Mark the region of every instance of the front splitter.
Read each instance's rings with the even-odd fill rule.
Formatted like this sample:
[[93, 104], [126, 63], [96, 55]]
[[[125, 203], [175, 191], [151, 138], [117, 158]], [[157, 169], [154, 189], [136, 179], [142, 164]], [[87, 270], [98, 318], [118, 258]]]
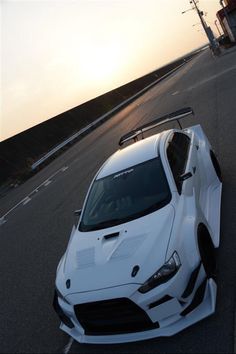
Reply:
[[168, 337], [173, 335], [209, 316], [214, 313], [215, 309], [217, 288], [215, 281], [213, 279], [209, 279], [205, 291], [204, 298], [202, 302], [199, 306], [186, 316], [180, 317], [172, 323], [167, 326], [156, 329], [140, 332], [122, 334], [110, 335], [88, 335], [82, 334], [76, 326], [71, 329], [62, 323], [61, 322], [60, 329], [61, 329], [77, 341], [81, 343], [100, 344], [111, 344], [132, 342], [145, 340], [158, 337]]

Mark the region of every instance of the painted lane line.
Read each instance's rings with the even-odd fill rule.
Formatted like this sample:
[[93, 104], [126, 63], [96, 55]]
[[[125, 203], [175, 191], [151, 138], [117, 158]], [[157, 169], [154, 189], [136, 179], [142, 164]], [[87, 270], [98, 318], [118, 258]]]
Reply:
[[[5, 213], [5, 214], [0, 217], [0, 219], [6, 219], [4, 218], [19, 206], [23, 203], [24, 203], [24, 202], [27, 197], [24, 198], [14, 206]], [[6, 223], [6, 220], [5, 221]]]
[[[51, 181], [55, 176], [61, 172], [63, 172], [68, 169], [68, 166], [65, 166], [63, 167], [58, 170], [53, 174], [49, 177], [43, 182], [32, 191], [28, 196], [30, 196], [36, 192], [38, 192], [38, 191], [42, 186], [46, 186], [50, 184], [53, 181]], [[49, 183], [47, 182], [50, 181]]]
[[180, 91], [174, 91], [176, 92], [172, 93], [172, 96], [174, 96], [180, 93], [178, 92]]
[[216, 79], [234, 70], [236, 70], [236, 66], [233, 66], [233, 67], [226, 69], [221, 72], [211, 76], [205, 79], [200, 81], [194, 85], [191, 86], [184, 90], [185, 92], [190, 91], [210, 82], [211, 81]]
[[74, 341], [74, 340], [71, 336], [69, 340], [69, 341], [66, 346], [65, 346], [63, 350], [63, 354], [68, 354], [72, 345]]
[[7, 220], [3, 217], [1, 217], [0, 220], [0, 225], [3, 225], [6, 221]]
[[32, 200], [31, 199], [30, 197], [26, 197], [23, 203], [21, 204], [25, 205]]
[[7, 221], [6, 218], [8, 215], [21, 205], [25, 205], [26, 204], [30, 201], [32, 196], [37, 193], [38, 193], [40, 188], [44, 186], [45, 187], [49, 185], [52, 182], [51, 179], [61, 172], [63, 172], [68, 169], [68, 166], [64, 166], [58, 170], [43, 182], [39, 185], [31, 192], [25, 197], [22, 199], [5, 213], [4, 215], [0, 216], [0, 226], [4, 224]]
[[52, 181], [50, 180], [46, 180], [44, 184], [45, 187], [49, 185]]

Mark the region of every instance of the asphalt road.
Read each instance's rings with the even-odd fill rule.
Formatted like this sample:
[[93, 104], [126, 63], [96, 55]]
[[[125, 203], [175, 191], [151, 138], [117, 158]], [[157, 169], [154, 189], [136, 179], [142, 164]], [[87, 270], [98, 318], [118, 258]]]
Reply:
[[[0, 226], [0, 353], [66, 353], [144, 353], [232, 353], [234, 349], [234, 331], [236, 272], [236, 239], [235, 234], [236, 220], [236, 131], [235, 127], [236, 109], [236, 49], [231, 49], [219, 58], [213, 58], [209, 51], [204, 52], [128, 106], [72, 147], [23, 185], [12, 191], [0, 201], [0, 217], [20, 201], [24, 199], [21, 204], [6, 216], [6, 222]], [[196, 114], [194, 118], [185, 118], [182, 125], [187, 126], [200, 123], [203, 127], [217, 154], [222, 168], [223, 176], [222, 220], [221, 227], [221, 244], [218, 254], [219, 267], [217, 309], [214, 315], [170, 338], [162, 338], [136, 343], [117, 345], [82, 345], [74, 341], [69, 343], [69, 337], [58, 329], [59, 321], [52, 308], [55, 273], [58, 262], [66, 247], [73, 223], [73, 211], [81, 207], [88, 186], [95, 172], [106, 158], [117, 149], [120, 136], [137, 126], [169, 112], [182, 108], [184, 106], [192, 106]]]

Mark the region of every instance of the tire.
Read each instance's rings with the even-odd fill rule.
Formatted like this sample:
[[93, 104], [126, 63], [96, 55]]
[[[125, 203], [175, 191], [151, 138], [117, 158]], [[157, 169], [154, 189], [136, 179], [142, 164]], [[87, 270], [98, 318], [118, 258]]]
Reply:
[[220, 182], [222, 182], [222, 175], [220, 166], [216, 156], [214, 152], [211, 150], [210, 152], [211, 160], [215, 170], [217, 176]]
[[216, 251], [208, 230], [204, 224], [200, 224], [198, 227], [198, 244], [200, 256], [202, 262], [208, 279], [211, 278], [215, 280], [216, 278], [216, 272], [217, 268], [216, 263]]

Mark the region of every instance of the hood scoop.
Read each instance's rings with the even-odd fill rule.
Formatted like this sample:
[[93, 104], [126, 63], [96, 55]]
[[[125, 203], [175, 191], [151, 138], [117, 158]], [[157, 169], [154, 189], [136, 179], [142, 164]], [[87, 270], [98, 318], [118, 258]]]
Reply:
[[104, 236], [103, 238], [106, 240], [113, 238], [118, 237], [120, 233], [118, 232], [114, 232], [116, 233], [109, 234]]
[[[106, 242], [105, 237], [112, 240], [118, 238], [120, 233], [118, 232], [112, 234], [106, 235], [102, 238], [105, 242], [101, 244], [102, 248], [91, 247], [77, 251], [76, 254], [76, 269], [83, 269], [93, 267], [99, 264], [99, 263], [104, 265], [104, 259], [106, 259], [106, 263], [110, 261], [119, 260], [132, 257], [136, 253], [143, 243], [145, 239], [145, 234], [134, 237], [130, 239], [123, 239], [120, 243], [119, 241], [114, 243]], [[101, 258], [103, 261], [100, 263]], [[105, 247], [106, 245], [110, 248]]]
[[[105, 289], [113, 289], [107, 290], [106, 296], [102, 295], [103, 298], [108, 297], [117, 290], [116, 298], [121, 296], [130, 297], [129, 291], [133, 292], [137, 288], [137, 284], [142, 284], [158, 269], [164, 264], [166, 252], [169, 243], [175, 212], [173, 206], [167, 204], [167, 206], [155, 212], [125, 224], [104, 230], [96, 230], [84, 233], [76, 230], [71, 237], [70, 241], [64, 262], [59, 269], [61, 272], [61, 285], [67, 292], [68, 296], [76, 293], [80, 293], [82, 298], [84, 296], [82, 303], [88, 300], [85, 293]], [[70, 288], [66, 289], [66, 280], [71, 280]], [[127, 284], [127, 293], [119, 292]], [[91, 295], [91, 299], [95, 295]]]
[[145, 235], [142, 235], [137, 237], [133, 237], [130, 239], [126, 239], [122, 241], [114, 251], [111, 256], [110, 260], [119, 259], [128, 258], [135, 254], [138, 249], [139, 249], [145, 238]]

